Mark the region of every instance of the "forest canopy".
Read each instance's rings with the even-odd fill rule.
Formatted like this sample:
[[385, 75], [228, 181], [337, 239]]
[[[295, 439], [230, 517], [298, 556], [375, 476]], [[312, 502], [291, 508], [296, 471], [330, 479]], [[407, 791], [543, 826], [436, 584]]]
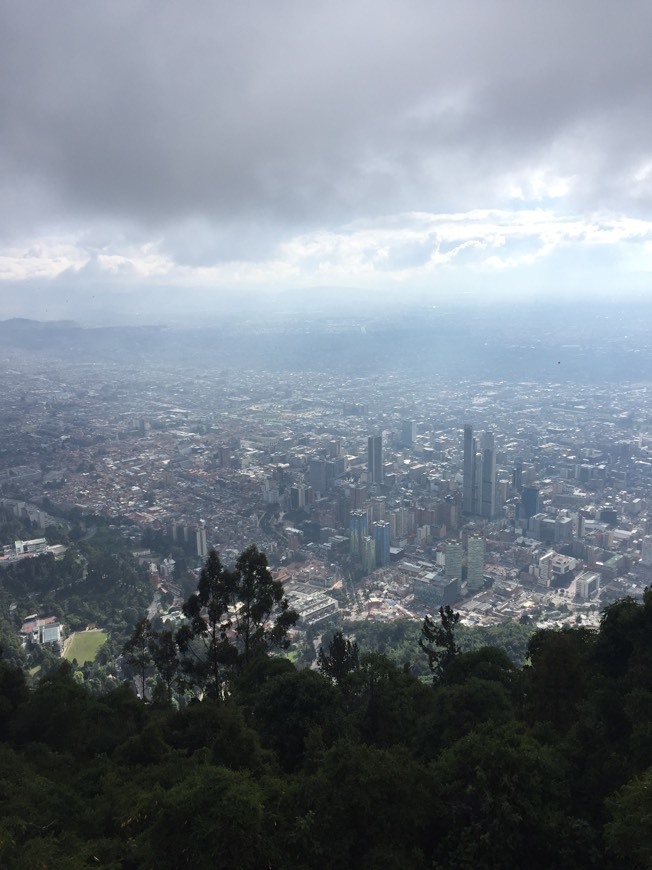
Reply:
[[[219, 690], [189, 691], [183, 704], [160, 675], [160, 690], [144, 701], [126, 684], [92, 695], [64, 662], [29, 690], [23, 671], [4, 660], [0, 665], [0, 718], [3, 779], [0, 794], [0, 863], [5, 867], [241, 867], [245, 868], [618, 867], [650, 867], [649, 786], [652, 764], [652, 592], [641, 603], [626, 599], [607, 607], [597, 632], [582, 627], [534, 632], [528, 644], [526, 665], [517, 663], [503, 650], [488, 645], [465, 651], [457, 637], [460, 627], [447, 611], [434, 618], [410, 651], [410, 660], [425, 659], [428, 681], [366, 646], [361, 631], [353, 638], [341, 632], [322, 646], [319, 670], [299, 669], [274, 650], [282, 649], [284, 632], [273, 634], [285, 610], [275, 590], [263, 609], [233, 614], [227, 593], [242, 596], [248, 578], [227, 578], [215, 560], [202, 586], [220, 580], [188, 606], [191, 618], [217, 645]], [[239, 569], [264, 586], [268, 580], [257, 551]], [[214, 595], [223, 596], [214, 607], [214, 635], [209, 612]], [[233, 649], [224, 658], [222, 631]], [[430, 646], [443, 651], [428, 663]], [[143, 650], [155, 655], [148, 638]]]

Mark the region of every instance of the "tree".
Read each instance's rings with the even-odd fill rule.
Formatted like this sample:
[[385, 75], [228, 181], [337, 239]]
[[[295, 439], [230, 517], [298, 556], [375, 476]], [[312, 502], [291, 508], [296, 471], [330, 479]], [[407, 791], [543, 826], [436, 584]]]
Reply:
[[633, 868], [649, 868], [652, 864], [652, 840], [650, 822], [652, 811], [652, 768], [648, 768], [641, 776], [633, 779], [608, 799], [607, 804], [611, 819], [605, 827], [605, 838], [608, 850], [620, 861]]
[[235, 580], [230, 603], [233, 609], [236, 635], [240, 643], [240, 650], [244, 665], [248, 665], [252, 657], [261, 652], [266, 652], [269, 647], [287, 649], [289, 645], [288, 632], [298, 619], [298, 613], [290, 608], [288, 600], [284, 597], [282, 583], [273, 579], [265, 554], [252, 545], [241, 553], [236, 563]]
[[[229, 605], [232, 598], [235, 580], [233, 573], [224, 568], [216, 551], [212, 549], [201, 572], [196, 592], [191, 595], [183, 605], [183, 612], [190, 624], [180, 627], [176, 637], [180, 650], [185, 656], [182, 666], [187, 676], [213, 697], [222, 697], [226, 669], [234, 664], [237, 652], [228, 637], [230, 625]], [[193, 642], [198, 639], [202, 642], [199, 650]]]
[[[204, 688], [216, 697], [222, 696], [226, 675], [234, 669], [241, 670], [273, 647], [285, 649], [289, 646], [288, 632], [298, 619], [298, 614], [290, 608], [281, 583], [273, 579], [265, 555], [254, 545], [242, 552], [238, 558], [234, 570], [225, 569], [214, 549], [210, 552], [201, 574], [196, 593], [192, 594], [183, 606], [183, 611], [190, 621], [189, 625], [181, 628], [176, 635], [182, 653], [187, 653], [183, 665], [187, 673], [203, 678]], [[201, 656], [193, 646], [194, 639], [202, 639], [203, 649]]]
[[151, 638], [151, 624], [149, 618], [143, 618], [137, 624], [133, 634], [123, 647], [123, 653], [127, 661], [138, 673], [141, 683], [141, 696], [145, 701], [145, 683], [147, 672], [152, 664], [152, 655], [150, 646]]
[[345, 638], [341, 630], [335, 633], [328, 649], [328, 653], [325, 653], [323, 647], [320, 647], [317, 660], [319, 670], [339, 684], [349, 673], [359, 667], [359, 651], [358, 644]]
[[433, 761], [430, 767], [437, 794], [432, 811], [433, 824], [431, 830], [435, 852], [434, 867], [535, 868], [566, 868], [596, 866], [592, 852], [590, 833], [580, 819], [574, 818], [568, 772], [565, 768], [563, 755], [552, 747], [541, 744], [520, 724], [487, 722], [454, 743]]
[[178, 649], [171, 630], [163, 630], [159, 632], [152, 632], [149, 643], [149, 648], [152, 659], [160, 677], [164, 682], [167, 692], [167, 699], [169, 703], [172, 698], [172, 684], [179, 668]]
[[427, 655], [430, 669], [433, 674], [433, 682], [439, 682], [447, 666], [459, 652], [455, 637], [454, 630], [460, 619], [459, 613], [455, 613], [449, 605], [439, 608], [440, 622], [439, 626], [430, 616], [425, 616], [419, 646]]

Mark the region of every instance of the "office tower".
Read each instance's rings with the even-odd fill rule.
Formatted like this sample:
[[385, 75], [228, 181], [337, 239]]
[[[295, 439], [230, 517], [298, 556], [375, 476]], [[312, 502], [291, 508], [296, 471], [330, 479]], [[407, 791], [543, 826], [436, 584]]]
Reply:
[[374, 521], [384, 521], [386, 518], [386, 496], [376, 496], [371, 499], [372, 515]]
[[477, 591], [483, 587], [483, 583], [485, 552], [485, 541], [483, 537], [478, 536], [468, 537], [467, 548], [467, 582], [469, 590], [473, 592]]
[[478, 476], [478, 486], [481, 487], [479, 502], [480, 509], [479, 514], [483, 517], [490, 519], [494, 517], [496, 512], [496, 454], [494, 442], [494, 437], [491, 433], [485, 432], [482, 437], [481, 463], [481, 472]]
[[519, 461], [514, 469], [512, 473], [512, 484], [513, 488], [517, 493], [521, 492], [523, 485], [523, 465], [522, 461]]
[[204, 520], [200, 520], [196, 533], [196, 542], [197, 554], [201, 559], [205, 559], [208, 555], [207, 540], [205, 522]]
[[550, 551], [538, 559], [538, 586], [550, 587], [553, 574], [553, 567], [554, 551]]
[[300, 483], [292, 486], [290, 490], [290, 505], [292, 510], [296, 510], [304, 508], [306, 504], [306, 492], [307, 488], [305, 484]]
[[475, 455], [475, 442], [471, 425], [467, 424], [464, 427], [464, 451], [463, 474], [463, 512], [471, 516], [474, 512], [474, 477]]
[[359, 485], [351, 485], [349, 488], [351, 507], [354, 510], [362, 509], [365, 505], [367, 500], [367, 490], [365, 486]]
[[381, 485], [383, 482], [383, 461], [382, 438], [382, 433], [368, 437], [368, 483], [375, 485]]
[[350, 512], [350, 551], [352, 556], [361, 556], [363, 543], [363, 538], [367, 536], [367, 512], [363, 510], [355, 510]]
[[401, 427], [401, 441], [404, 446], [413, 446], [416, 439], [416, 423], [411, 420], [403, 420]]
[[461, 543], [457, 542], [450, 542], [446, 544], [445, 559], [445, 577], [453, 579], [461, 579], [462, 573], [463, 548]]
[[525, 518], [528, 520], [540, 512], [540, 504], [539, 491], [538, 487], [530, 486], [526, 486], [522, 488], [521, 497], [521, 501]]
[[334, 459], [341, 457], [341, 440], [336, 438], [328, 440], [325, 444], [326, 449], [329, 457]]
[[469, 515], [477, 515], [490, 519], [494, 517], [496, 512], [496, 454], [493, 435], [487, 432], [483, 433], [479, 445], [477, 439], [473, 437], [473, 428], [467, 423], [464, 428], [463, 501], [463, 512]]
[[384, 566], [390, 563], [390, 526], [389, 522], [383, 521], [378, 521], [373, 523], [373, 533], [375, 545], [375, 557], [377, 566]]
[[554, 538], [556, 543], [565, 544], [572, 542], [573, 532], [573, 523], [571, 517], [561, 516], [557, 516], [555, 523], [555, 533]]
[[370, 573], [376, 568], [376, 560], [375, 541], [372, 536], [365, 535], [362, 539], [362, 549], [361, 556], [363, 569], [365, 573]]
[[314, 490], [324, 497], [332, 488], [334, 479], [334, 462], [321, 459], [311, 459], [309, 462], [308, 479], [310, 484]]

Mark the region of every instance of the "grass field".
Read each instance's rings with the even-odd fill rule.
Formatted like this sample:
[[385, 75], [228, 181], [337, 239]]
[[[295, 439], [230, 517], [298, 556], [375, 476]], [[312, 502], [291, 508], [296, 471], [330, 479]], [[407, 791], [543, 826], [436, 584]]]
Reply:
[[86, 662], [90, 662], [94, 661], [98, 651], [105, 642], [107, 638], [107, 632], [100, 630], [90, 630], [92, 631], [75, 632], [71, 637], [70, 642], [67, 646], [65, 657], [68, 661], [76, 660], [81, 665]]

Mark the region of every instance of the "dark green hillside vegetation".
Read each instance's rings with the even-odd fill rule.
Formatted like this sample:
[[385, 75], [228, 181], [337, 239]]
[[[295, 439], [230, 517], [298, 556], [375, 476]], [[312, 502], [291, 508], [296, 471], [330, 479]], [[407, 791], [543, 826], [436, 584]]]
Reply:
[[189, 629], [180, 636], [159, 634], [144, 620], [136, 626], [126, 652], [152, 689], [143, 702], [127, 684], [103, 694], [90, 694], [64, 662], [30, 690], [20, 669], [0, 662], [0, 866], [8, 868], [273, 868], [330, 870], [334, 868], [650, 868], [652, 856], [650, 785], [652, 781], [652, 592], [640, 603], [627, 599], [609, 606], [597, 632], [582, 628], [534, 633], [529, 643], [527, 667], [514, 662], [504, 650], [489, 646], [463, 651], [454, 613], [443, 610], [423, 627], [409, 660], [424, 660], [428, 681], [365, 646], [361, 635], [337, 634], [321, 646], [318, 670], [300, 670], [274, 651], [285, 646], [293, 620], [279, 587], [270, 588], [263, 554], [251, 548], [231, 571], [211, 555], [195, 595], [185, 603]]

